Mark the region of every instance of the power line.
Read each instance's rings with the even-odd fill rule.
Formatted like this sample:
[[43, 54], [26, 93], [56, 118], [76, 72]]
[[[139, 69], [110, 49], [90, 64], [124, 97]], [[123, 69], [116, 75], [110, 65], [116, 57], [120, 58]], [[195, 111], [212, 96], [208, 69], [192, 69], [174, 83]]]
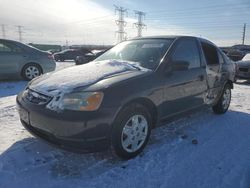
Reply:
[[245, 44], [245, 40], [246, 28], [246, 22], [243, 27], [243, 31], [242, 42], [243, 46]]
[[171, 8], [171, 10], [164, 9], [151, 11], [146, 11], [151, 14], [166, 13], [174, 13], [181, 12], [192, 11], [190, 12], [197, 11], [204, 11], [204, 9], [207, 10], [214, 10], [218, 9], [227, 10], [231, 8], [232, 9], [238, 8], [240, 9], [247, 8], [249, 4], [239, 4], [238, 2], [234, 3], [226, 4], [223, 1], [223, 4], [214, 4], [201, 6], [197, 7], [187, 8], [177, 9], [175, 10]]
[[75, 24], [79, 24], [77, 23], [82, 24], [95, 22], [98, 21], [96, 22], [106, 20], [110, 17], [111, 19], [113, 16], [109, 14], [107, 15], [105, 15], [100, 17], [96, 17], [94, 18], [81, 20], [75, 21], [64, 23], [60, 24], [62, 25]]
[[5, 28], [5, 24], [2, 24], [2, 36], [4, 40], [6, 37]]
[[137, 30], [137, 37], [141, 37], [142, 35], [142, 31], [146, 26], [143, 22], [143, 18], [145, 18], [145, 14], [146, 16], [145, 12], [139, 11], [135, 11], [137, 10], [134, 11], [136, 16], [137, 16], [138, 20], [139, 21], [133, 24], [136, 26]]
[[250, 13], [246, 13], [234, 12], [233, 15], [225, 15], [227, 14], [213, 12], [204, 14], [204, 13], [200, 12], [202, 13], [187, 13], [169, 14], [167, 13], [159, 15], [153, 16], [148, 14], [147, 19], [148, 20], [159, 20], [163, 19], [164, 20], [169, 19], [167, 20], [172, 19], [177, 20], [182, 19], [180, 20], [184, 19], [186, 20], [190, 18], [194, 19], [199, 20], [202, 18], [207, 18], [211, 19], [213, 18], [217, 19], [214, 21], [218, 20], [218, 17], [220, 17], [220, 19], [229, 19], [236, 18], [237, 15], [238, 19], [240, 15], [242, 17], [240, 18], [247, 20], [247, 17], [250, 16]]
[[126, 13], [127, 15], [127, 9], [123, 8], [124, 7], [119, 7], [115, 5], [114, 4], [115, 8], [115, 12], [118, 12], [119, 16], [119, 18], [120, 19], [116, 20], [116, 24], [118, 25], [118, 31], [115, 32], [118, 33], [118, 42], [124, 41], [126, 38], [126, 33], [124, 29], [127, 23], [124, 19], [125, 15]]

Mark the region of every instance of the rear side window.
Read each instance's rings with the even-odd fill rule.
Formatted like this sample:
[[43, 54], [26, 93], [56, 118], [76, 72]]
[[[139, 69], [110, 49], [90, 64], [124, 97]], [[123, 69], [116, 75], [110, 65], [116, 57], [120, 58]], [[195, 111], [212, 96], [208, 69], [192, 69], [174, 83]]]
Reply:
[[219, 51], [218, 53], [219, 63], [222, 64], [226, 63], [225, 62], [223, 57], [221, 53]]
[[12, 43], [6, 43], [6, 45], [10, 48], [12, 52], [20, 53], [24, 51], [19, 47], [16, 45]]
[[214, 46], [204, 42], [201, 42], [202, 47], [204, 54], [207, 64], [208, 65], [215, 65], [219, 64], [219, 60], [217, 50]]
[[177, 44], [177, 45], [172, 56], [172, 62], [176, 63], [181, 62], [186, 62], [189, 64], [188, 69], [200, 67], [200, 60], [199, 49], [198, 49], [196, 40], [192, 39], [185, 39], [181, 41]]
[[9, 42], [2, 42], [4, 43], [0, 43], [0, 52], [15, 52], [19, 53], [23, 51], [21, 48], [14, 44]]
[[6, 45], [2, 43], [0, 43], [0, 52], [11, 52], [12, 51], [11, 48]]
[[63, 54], [68, 55], [72, 55], [73, 53], [73, 51], [67, 51]]

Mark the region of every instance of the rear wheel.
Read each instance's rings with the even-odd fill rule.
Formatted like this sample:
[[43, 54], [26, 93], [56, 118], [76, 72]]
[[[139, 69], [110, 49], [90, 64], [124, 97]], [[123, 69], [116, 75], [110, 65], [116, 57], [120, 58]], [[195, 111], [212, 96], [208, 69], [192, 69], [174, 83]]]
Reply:
[[221, 114], [225, 113], [228, 109], [231, 101], [231, 88], [229, 84], [227, 84], [224, 88], [223, 93], [221, 97], [217, 103], [217, 104], [212, 107], [213, 111], [217, 114]]
[[39, 65], [35, 64], [31, 63], [33, 64], [29, 64], [25, 65], [22, 71], [22, 77], [26, 80], [31, 80], [36, 77], [40, 76], [42, 74], [42, 70]]
[[151, 116], [148, 111], [145, 107], [139, 104], [135, 104], [127, 107], [119, 114], [115, 121], [112, 133], [112, 146], [114, 150], [115, 153], [120, 157], [125, 159], [129, 159], [134, 157], [136, 156], [143, 150], [147, 143], [150, 136], [152, 124], [152, 120]]

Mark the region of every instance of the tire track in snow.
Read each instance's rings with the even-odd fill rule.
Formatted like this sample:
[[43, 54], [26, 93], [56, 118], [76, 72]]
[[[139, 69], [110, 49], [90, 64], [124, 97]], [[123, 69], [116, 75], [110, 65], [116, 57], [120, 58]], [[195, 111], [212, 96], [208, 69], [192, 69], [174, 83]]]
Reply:
[[14, 114], [17, 110], [15, 105], [10, 105], [12, 106], [8, 106], [2, 109], [0, 109], [0, 118], [2, 118], [8, 116], [14, 116]]

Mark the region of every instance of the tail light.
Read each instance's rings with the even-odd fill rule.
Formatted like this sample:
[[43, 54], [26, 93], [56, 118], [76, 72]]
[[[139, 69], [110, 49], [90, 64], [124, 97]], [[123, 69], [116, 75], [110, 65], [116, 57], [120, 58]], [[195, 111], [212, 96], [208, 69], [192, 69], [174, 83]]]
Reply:
[[54, 57], [51, 53], [50, 55], [49, 53], [48, 58], [54, 60]]

